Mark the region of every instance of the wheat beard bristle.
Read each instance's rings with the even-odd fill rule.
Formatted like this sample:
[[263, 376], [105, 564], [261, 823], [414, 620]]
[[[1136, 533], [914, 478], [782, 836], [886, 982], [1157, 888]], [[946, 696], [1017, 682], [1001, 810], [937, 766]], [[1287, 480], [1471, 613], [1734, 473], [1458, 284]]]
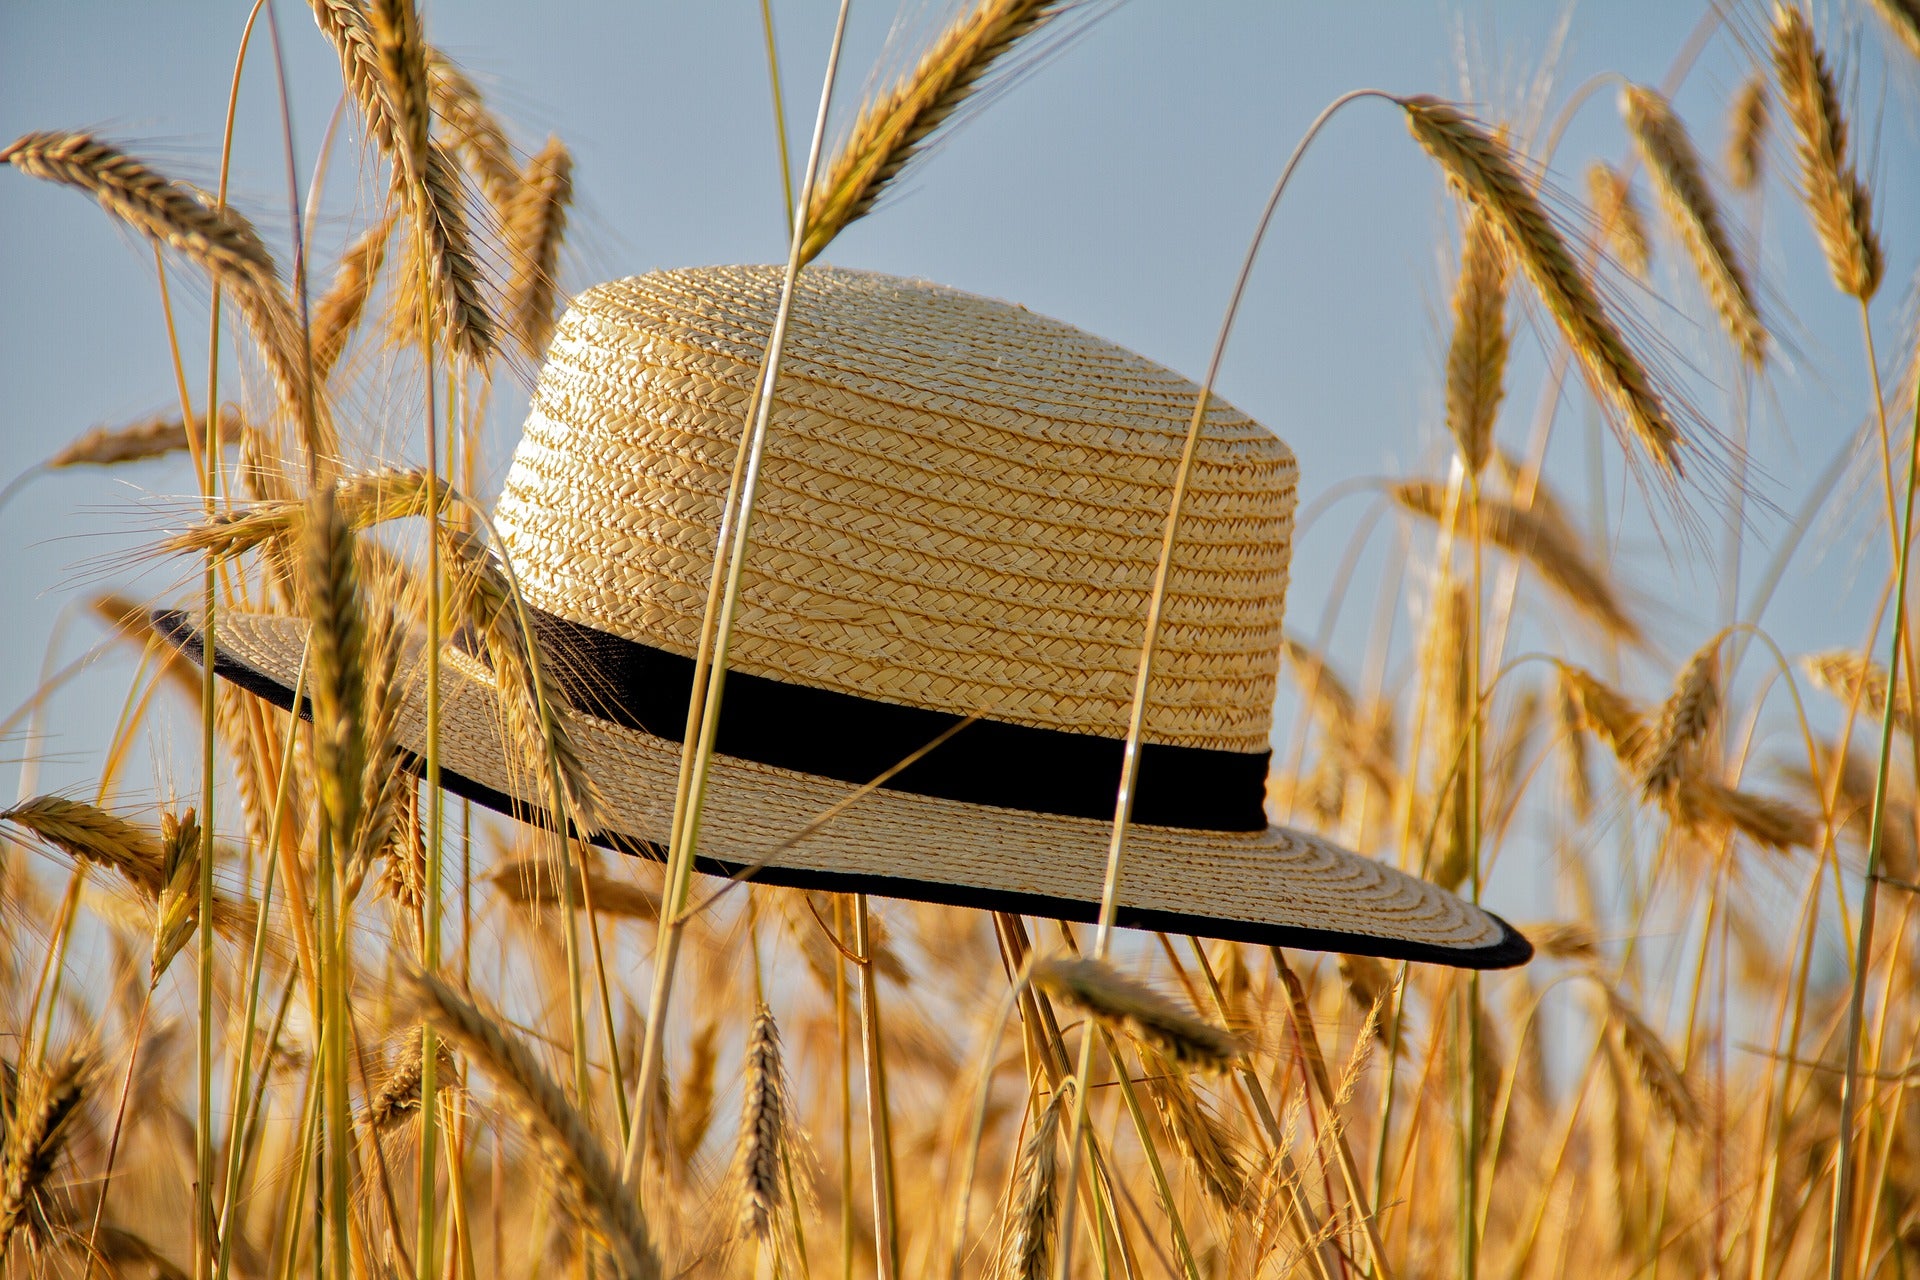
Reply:
[[1838, 289], [1865, 302], [1876, 293], [1885, 267], [1880, 244], [1872, 222], [1871, 196], [1848, 159], [1847, 124], [1840, 108], [1834, 77], [1808, 23], [1797, 7], [1776, 7], [1773, 57], [1783, 100], [1795, 129], [1805, 203]]
[[1752, 368], [1764, 368], [1767, 337], [1745, 269], [1735, 255], [1696, 151], [1685, 129], [1664, 98], [1645, 87], [1631, 85], [1622, 90], [1621, 109], [1636, 146], [1648, 167], [1669, 218], [1674, 224], [1731, 339]]
[[1641, 362], [1627, 344], [1528, 183], [1520, 175], [1506, 146], [1449, 104], [1427, 95], [1396, 100], [1404, 110], [1411, 134], [1448, 175], [1459, 193], [1488, 216], [1501, 235], [1512, 261], [1522, 269], [1562, 333], [1596, 395], [1670, 476], [1682, 476], [1686, 443]]

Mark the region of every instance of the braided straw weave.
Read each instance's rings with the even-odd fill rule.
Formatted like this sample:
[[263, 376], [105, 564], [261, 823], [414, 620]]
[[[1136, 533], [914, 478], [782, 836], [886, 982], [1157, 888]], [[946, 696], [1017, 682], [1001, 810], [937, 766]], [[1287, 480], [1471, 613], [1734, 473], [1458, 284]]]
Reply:
[[[1184, 378], [1110, 343], [1009, 304], [890, 277], [817, 266], [802, 275], [783, 358], [730, 663], [737, 670], [850, 694], [1047, 728], [1123, 737], [1171, 481], [1198, 388]], [[722, 502], [780, 290], [778, 267], [672, 271], [602, 285], [578, 299], [558, 330], [495, 518], [531, 603], [567, 618], [687, 657], [696, 652]], [[1296, 469], [1290, 450], [1258, 424], [1219, 400], [1213, 402], [1179, 537], [1146, 740], [1241, 752], [1267, 749], [1288, 571]]]
[[[1107, 342], [1008, 304], [885, 276], [815, 266], [801, 276], [773, 414], [729, 668], [838, 693], [1043, 728], [1122, 738], [1173, 472], [1198, 389], [1180, 376]], [[776, 268], [716, 268], [661, 273], [603, 285], [580, 297], [558, 328], [495, 519], [529, 604], [595, 629], [689, 657], [696, 651], [720, 513], [780, 286]], [[701, 852], [728, 866], [758, 865], [761, 880], [1092, 919], [1101, 895], [1109, 823], [880, 788], [800, 841], [792, 838], [855, 790], [848, 783], [723, 755], [714, 758]], [[1291, 451], [1257, 424], [1219, 400], [1212, 403], [1180, 531], [1146, 738], [1173, 746], [1249, 752], [1267, 750], [1289, 560], [1296, 471]], [[1120, 889], [1121, 923], [1476, 966], [1518, 964], [1531, 948], [1500, 919], [1388, 866], [1287, 828], [1232, 832], [1136, 824]], [[542, 809], [542, 788], [512, 767], [492, 672], [453, 649], [442, 659], [442, 770], [448, 786], [498, 808]], [[575, 746], [602, 792], [613, 843], [666, 841], [681, 746], [580, 713]], [[288, 703], [306, 639], [300, 619], [223, 613], [218, 632], [224, 674]], [[424, 751], [424, 658], [409, 656], [399, 741]]]

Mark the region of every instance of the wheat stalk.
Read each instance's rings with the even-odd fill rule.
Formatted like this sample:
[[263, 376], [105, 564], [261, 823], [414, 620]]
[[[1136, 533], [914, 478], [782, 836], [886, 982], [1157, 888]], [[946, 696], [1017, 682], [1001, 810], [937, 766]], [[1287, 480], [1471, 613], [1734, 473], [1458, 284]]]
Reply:
[[1760, 319], [1748, 273], [1735, 254], [1700, 161], [1683, 124], [1658, 92], [1631, 84], [1621, 91], [1621, 111], [1636, 147], [1647, 166], [1662, 203], [1733, 342], [1753, 369], [1764, 367], [1768, 332]]
[[1508, 351], [1506, 326], [1507, 262], [1496, 233], [1483, 215], [1472, 213], [1466, 220], [1459, 273], [1452, 302], [1453, 330], [1447, 359], [1445, 396], [1446, 422], [1469, 473], [1478, 476], [1488, 461], [1496, 418], [1504, 393], [1504, 374]]
[[1877, 291], [1885, 265], [1872, 220], [1871, 196], [1849, 160], [1846, 120], [1840, 108], [1834, 77], [1804, 15], [1796, 8], [1780, 4], [1775, 11], [1773, 59], [1782, 99], [1795, 132], [1804, 200], [1837, 288], [1865, 303]]
[[604, 1243], [617, 1274], [625, 1280], [658, 1280], [663, 1274], [647, 1225], [587, 1121], [543, 1069], [525, 1043], [507, 1031], [502, 1024], [431, 975], [407, 967], [398, 975], [399, 996], [412, 1014], [429, 1023], [487, 1073], [533, 1133], [550, 1173], [571, 1193], [584, 1220]]
[[1528, 180], [1521, 175], [1507, 146], [1448, 103], [1425, 95], [1398, 100], [1415, 140], [1440, 164], [1461, 196], [1485, 214], [1500, 233], [1512, 261], [1525, 274], [1569, 345], [1596, 395], [1669, 475], [1682, 475], [1686, 443], [1647, 372], [1601, 304], [1590, 280], [1580, 268]]
[[1064, 7], [1060, 0], [982, 0], [937, 36], [912, 72], [877, 97], [864, 104], [846, 139], [828, 166], [805, 212], [802, 263], [817, 257], [840, 232], [867, 212], [936, 131], [973, 92], [986, 72], [1020, 40], [1043, 25]]

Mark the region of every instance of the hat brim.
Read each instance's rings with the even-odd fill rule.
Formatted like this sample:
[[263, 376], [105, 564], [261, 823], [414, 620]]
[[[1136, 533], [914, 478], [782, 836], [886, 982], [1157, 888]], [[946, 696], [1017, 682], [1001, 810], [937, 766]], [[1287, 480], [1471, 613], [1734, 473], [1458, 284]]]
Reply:
[[[725, 756], [713, 757], [697, 870], [787, 887], [875, 895], [1084, 922], [1098, 919], [1110, 826], [1105, 822], [966, 803], [882, 788], [865, 795], [800, 842], [791, 837], [858, 789], [846, 783]], [[1216, 832], [1137, 824], [1130, 829], [1115, 921], [1122, 927], [1483, 969], [1518, 966], [1532, 957], [1532, 945], [1504, 920], [1437, 887], [1305, 832], [1274, 825], [1255, 833]], [[445, 789], [487, 807], [542, 826], [551, 824], [541, 787], [512, 762], [491, 671], [451, 647], [442, 659], [439, 763]], [[592, 837], [605, 848], [658, 858], [666, 846], [681, 745], [574, 711], [574, 738], [582, 763], [600, 790], [614, 829]], [[284, 709], [292, 709], [308, 631], [303, 619], [227, 612], [216, 621], [215, 672]], [[425, 750], [425, 659], [417, 647], [403, 658], [399, 740], [417, 765]], [[201, 629], [189, 614], [169, 610], [154, 615], [161, 633], [198, 660]]]

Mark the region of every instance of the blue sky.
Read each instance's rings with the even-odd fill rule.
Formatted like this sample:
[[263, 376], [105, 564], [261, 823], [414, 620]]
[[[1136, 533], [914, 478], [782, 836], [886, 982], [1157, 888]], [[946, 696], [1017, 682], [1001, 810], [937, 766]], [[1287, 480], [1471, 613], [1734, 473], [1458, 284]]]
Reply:
[[[1699, 17], [1696, 7], [1646, 1], [1562, 8], [1534, 3], [1178, 4], [1138, 0], [1117, 9], [974, 116], [876, 213], [842, 236], [828, 258], [1012, 298], [1198, 375], [1260, 204], [1297, 136], [1328, 99], [1355, 86], [1472, 97], [1490, 117], [1514, 114], [1555, 49], [1553, 101], [1599, 70], [1657, 82]], [[427, 7], [428, 37], [470, 68], [527, 152], [555, 132], [574, 148], [579, 205], [563, 281], [574, 287], [655, 267], [779, 259], [785, 239], [757, 3], [540, 5], [441, 0]], [[1453, 239], [1443, 185], [1387, 104], [1367, 101], [1333, 124], [1304, 165], [1267, 241], [1220, 383], [1224, 394], [1284, 437], [1300, 456], [1303, 504], [1344, 480], [1414, 470], [1438, 454], [1441, 356]], [[81, 197], [0, 171], [0, 469], [9, 477], [93, 425], [169, 406], [173, 383], [150, 253]], [[182, 175], [211, 184], [243, 5], [10, 1], [0, 9], [0, 136], [38, 128], [93, 127]], [[128, 555], [167, 522], [191, 480], [178, 462], [38, 479], [0, 509], [0, 716], [31, 694], [50, 642], [64, 662], [100, 635], [84, 620], [55, 636], [62, 610], [89, 590], [121, 585], [162, 596], [181, 578], [178, 566], [135, 577]], [[1760, 225], [1761, 278], [1790, 357], [1757, 399], [1756, 448], [1764, 497], [1786, 511], [1866, 409], [1855, 319], [1827, 285], [1803, 218], [1777, 186]], [[1825, 39], [1859, 64], [1860, 126], [1888, 244], [1888, 285], [1876, 310], [1884, 353], [1896, 350], [1920, 238], [1917, 68], [1890, 55], [1870, 15], [1851, 6], [1821, 11]], [[1660, 653], [1680, 659], [1718, 622], [1717, 530], [1698, 549], [1658, 537], [1622, 489], [1609, 452], [1610, 519]], [[1885, 551], [1845, 525], [1822, 535], [1771, 618], [1791, 649], [1859, 642]], [[232, 198], [283, 248], [287, 196], [268, 45], [259, 42], [243, 86]], [[1733, 373], [1691, 282], [1666, 244], [1641, 313], [1713, 417]], [[77, 786], [94, 775], [131, 666], [112, 661], [53, 702], [42, 785]], [[339, 94], [337, 66], [301, 4], [278, 0], [302, 183]], [[1366, 501], [1347, 498], [1297, 540], [1291, 623], [1313, 635]], [[818, 2], [775, 5], [792, 131], [805, 145], [833, 10]], [[1712, 42], [1676, 99], [1708, 156], [1720, 154], [1725, 102], [1750, 65], [1737, 40]], [[1611, 92], [1600, 92], [1573, 120], [1551, 176], [1561, 191], [1583, 193], [1586, 160], [1626, 152]], [[845, 122], [898, 14], [890, 3], [856, 1], [835, 119]], [[378, 187], [337, 149], [315, 255], [318, 273]], [[1349, 670], [1357, 668], [1388, 536], [1377, 533], [1332, 637]], [[1574, 398], [1552, 455], [1552, 475], [1572, 495], [1587, 493], [1584, 399]], [[1539, 374], [1538, 343], [1522, 338], [1503, 440], [1522, 441]], [[176, 269], [194, 385], [204, 383], [204, 288]], [[502, 386], [490, 440], [496, 469], [511, 450], [525, 389]], [[0, 747], [0, 791], [28, 749], [16, 736]], [[127, 779], [136, 794], [172, 782], [144, 762]], [[1750, 547], [1778, 542], [1784, 522], [1761, 514]]]

